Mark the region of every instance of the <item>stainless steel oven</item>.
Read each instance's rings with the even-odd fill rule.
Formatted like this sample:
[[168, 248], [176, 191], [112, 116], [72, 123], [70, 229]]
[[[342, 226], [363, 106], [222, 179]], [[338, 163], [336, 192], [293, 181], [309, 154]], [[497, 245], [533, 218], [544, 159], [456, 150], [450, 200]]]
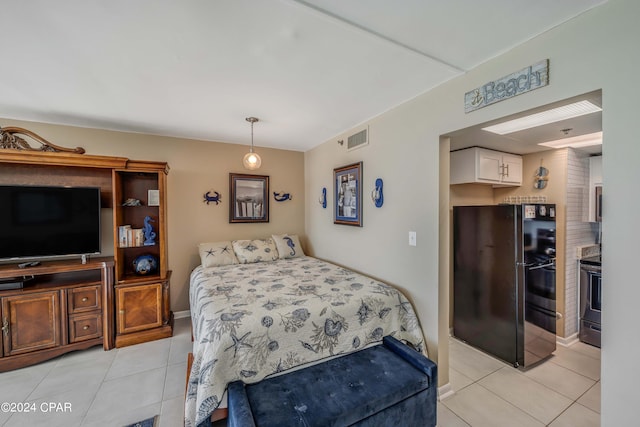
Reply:
[[599, 258], [597, 260], [591, 259], [583, 259], [580, 263], [580, 324], [579, 339], [582, 341], [598, 347], [601, 347], [601, 321], [602, 299], [602, 289], [601, 266]]

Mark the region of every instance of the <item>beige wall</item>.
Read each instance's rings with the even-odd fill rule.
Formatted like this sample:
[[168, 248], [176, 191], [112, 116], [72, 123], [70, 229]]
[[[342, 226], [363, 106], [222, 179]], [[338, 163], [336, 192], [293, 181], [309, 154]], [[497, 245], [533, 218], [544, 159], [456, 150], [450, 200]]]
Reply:
[[[0, 119], [0, 126], [19, 126], [30, 130], [55, 144], [67, 147], [83, 146], [88, 154], [120, 156], [138, 160], [168, 161], [170, 169], [168, 177], [168, 246], [169, 268], [173, 270], [171, 281], [171, 307], [173, 311], [189, 310], [188, 291], [189, 273], [199, 262], [197, 244], [201, 242], [264, 237], [285, 232], [299, 234], [304, 239], [304, 155], [300, 152], [257, 147], [256, 151], [262, 156], [262, 167], [254, 173], [243, 169], [242, 157], [248, 150], [248, 146], [118, 132]], [[255, 224], [229, 224], [229, 172], [270, 175], [270, 191], [287, 191], [293, 195], [293, 200], [279, 203], [270, 198], [270, 222]], [[203, 193], [213, 189], [222, 194], [222, 203], [218, 205], [203, 203]], [[108, 232], [103, 234], [103, 253], [113, 255], [112, 235]], [[110, 210], [102, 217], [111, 224]]]
[[[306, 230], [315, 254], [377, 276], [402, 287], [410, 293], [420, 316], [430, 354], [439, 361], [439, 377], [441, 385], [448, 383], [448, 340], [440, 332], [448, 322], [448, 297], [449, 283], [448, 270], [439, 266], [449, 263], [449, 247], [440, 230], [449, 227], [447, 195], [440, 194], [439, 169], [448, 167], [447, 158], [440, 153], [440, 136], [497, 118], [600, 89], [603, 94], [603, 129], [606, 140], [603, 167], [603, 180], [607, 190], [604, 208], [603, 274], [608, 285], [603, 289], [602, 388], [602, 426], [631, 425], [637, 421], [634, 398], [639, 376], [629, 374], [640, 358], [640, 344], [630, 339], [635, 333], [637, 303], [640, 299], [640, 288], [636, 284], [637, 244], [640, 234], [636, 225], [640, 199], [631, 196], [640, 177], [640, 146], [636, 140], [640, 86], [636, 84], [640, 58], [636, 43], [640, 36], [637, 18], [640, 14], [640, 2], [633, 0], [611, 0], [450, 81], [369, 121], [371, 144], [349, 153], [336, 144], [337, 136], [305, 154], [306, 191], [309, 195], [306, 205]], [[385, 181], [385, 205], [379, 210], [365, 203], [364, 227], [355, 229], [332, 224], [331, 209], [320, 210], [316, 200], [322, 186], [331, 187], [331, 168], [359, 160], [364, 160], [365, 192], [370, 191], [375, 178], [380, 175]], [[550, 59], [550, 85], [468, 114], [464, 114], [463, 101], [464, 93], [489, 81], [509, 74], [544, 58]], [[407, 246], [408, 230], [418, 231], [417, 247]]]
[[[548, 203], [554, 203], [558, 205], [563, 205], [566, 203], [567, 169], [567, 149], [558, 149], [556, 150], [550, 150], [529, 154], [523, 156], [523, 181], [521, 186], [517, 187], [509, 187], [495, 188], [494, 195], [494, 203], [502, 203], [509, 196], [546, 196]], [[544, 189], [534, 189], [534, 183], [537, 169], [542, 165], [549, 170], [547, 185]]]
[[483, 184], [459, 184], [455, 185], [451, 185], [449, 190], [450, 192], [450, 202], [449, 200], [450, 207], [457, 206], [484, 205], [489, 205], [494, 204], [494, 190], [491, 185]]

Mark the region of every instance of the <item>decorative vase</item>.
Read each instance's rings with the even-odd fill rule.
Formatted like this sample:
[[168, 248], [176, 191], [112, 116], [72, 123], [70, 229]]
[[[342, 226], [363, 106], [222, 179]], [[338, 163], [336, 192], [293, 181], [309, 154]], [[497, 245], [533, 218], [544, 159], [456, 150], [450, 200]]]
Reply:
[[133, 264], [133, 268], [135, 273], [139, 275], [150, 275], [157, 272], [158, 266], [158, 262], [156, 257], [152, 255], [148, 254], [144, 254], [139, 256], [134, 259]]

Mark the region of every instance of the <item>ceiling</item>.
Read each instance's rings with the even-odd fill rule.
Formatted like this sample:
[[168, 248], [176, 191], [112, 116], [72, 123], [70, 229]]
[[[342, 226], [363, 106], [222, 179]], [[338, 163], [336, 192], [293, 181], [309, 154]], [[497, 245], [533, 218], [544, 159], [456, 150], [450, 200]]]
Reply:
[[245, 144], [250, 143], [250, 126], [244, 118], [253, 115], [261, 120], [254, 125], [255, 145], [305, 151], [356, 126], [606, 1], [602, 0], [393, 0], [114, 0], [98, 2], [82, 0], [3, 0], [0, 81], [0, 117], [4, 118]]
[[[540, 143], [594, 133], [602, 131], [602, 111], [520, 131], [504, 135], [500, 135], [482, 130], [484, 127], [584, 100], [588, 100], [593, 104], [602, 108], [602, 99], [601, 90], [585, 94], [581, 95], [519, 113], [450, 133], [450, 147], [452, 151], [474, 146], [478, 146], [516, 154], [525, 154], [547, 150], [551, 148], [538, 145]], [[592, 155], [602, 153], [602, 145], [576, 148]]]

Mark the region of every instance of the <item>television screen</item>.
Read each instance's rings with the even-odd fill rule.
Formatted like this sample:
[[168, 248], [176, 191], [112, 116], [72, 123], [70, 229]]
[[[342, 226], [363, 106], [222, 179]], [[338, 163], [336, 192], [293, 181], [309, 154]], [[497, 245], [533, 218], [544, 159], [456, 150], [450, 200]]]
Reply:
[[28, 258], [88, 254], [100, 253], [100, 189], [96, 187], [57, 187], [35, 186], [6, 186], [0, 186], [0, 259]]

